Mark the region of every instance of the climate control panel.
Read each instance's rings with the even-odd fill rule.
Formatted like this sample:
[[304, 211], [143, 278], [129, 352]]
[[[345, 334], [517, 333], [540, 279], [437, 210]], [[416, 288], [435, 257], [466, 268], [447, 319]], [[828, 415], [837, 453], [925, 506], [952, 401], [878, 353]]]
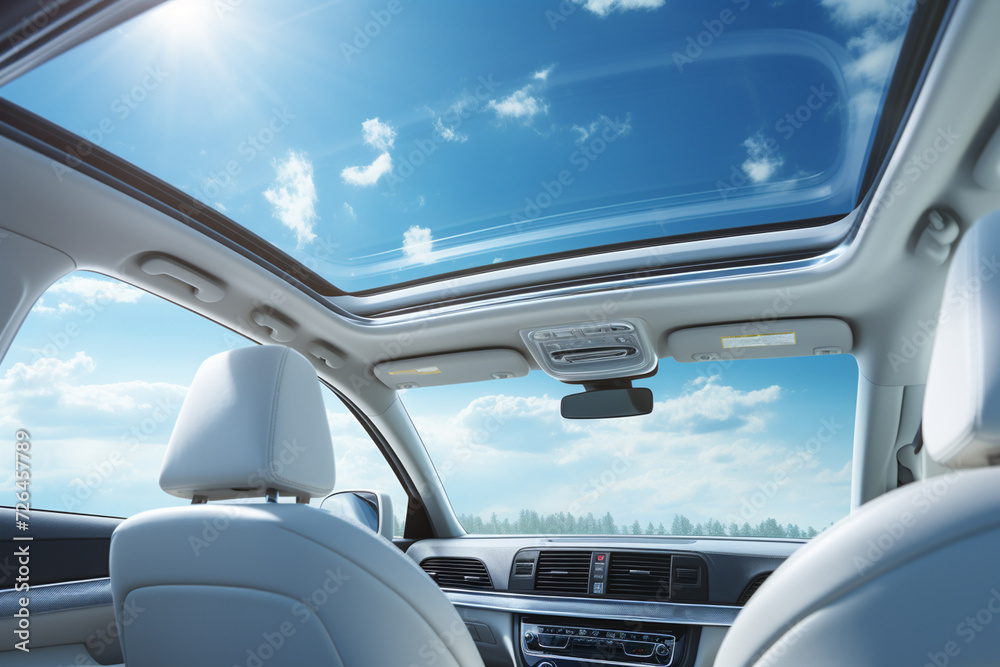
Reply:
[[520, 621], [520, 643], [525, 663], [531, 667], [566, 667], [591, 664], [628, 665], [680, 665], [684, 647], [685, 631], [661, 624], [640, 623], [604, 622], [595, 619], [535, 618], [524, 617]]

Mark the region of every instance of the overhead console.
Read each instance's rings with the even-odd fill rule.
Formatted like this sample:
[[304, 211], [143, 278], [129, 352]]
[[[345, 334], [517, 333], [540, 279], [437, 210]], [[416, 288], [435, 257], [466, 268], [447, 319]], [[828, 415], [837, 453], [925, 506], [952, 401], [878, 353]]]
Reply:
[[565, 382], [591, 382], [597, 380], [637, 377], [652, 373], [657, 368], [657, 356], [642, 321], [635, 319], [623, 319], [609, 322], [590, 322], [526, 329], [519, 332], [523, 341], [541, 368], [552, 377]]

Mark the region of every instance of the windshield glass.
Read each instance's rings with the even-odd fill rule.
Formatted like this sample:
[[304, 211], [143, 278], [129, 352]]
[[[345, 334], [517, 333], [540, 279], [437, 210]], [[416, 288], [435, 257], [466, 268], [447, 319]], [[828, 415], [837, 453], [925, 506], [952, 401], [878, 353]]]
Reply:
[[852, 355], [833, 356], [691, 364], [662, 359], [656, 377], [635, 382], [654, 391], [654, 412], [644, 417], [585, 421], [566, 421], [559, 416], [559, 398], [580, 390], [535, 371], [522, 379], [407, 390], [403, 399], [437, 467], [461, 523], [469, 533], [504, 534], [646, 534], [811, 537], [849, 513], [853, 436], [858, 370]]
[[407, 0], [357, 2], [173, 0], [50, 61], [0, 89], [0, 95], [80, 135], [79, 155], [95, 144], [154, 174], [255, 232], [344, 290], [354, 292], [558, 253], [764, 225], [815, 225], [845, 215], [854, 208], [887, 88], [915, 2], [905, 0], [800, 2], [605, 0], [411, 3]]

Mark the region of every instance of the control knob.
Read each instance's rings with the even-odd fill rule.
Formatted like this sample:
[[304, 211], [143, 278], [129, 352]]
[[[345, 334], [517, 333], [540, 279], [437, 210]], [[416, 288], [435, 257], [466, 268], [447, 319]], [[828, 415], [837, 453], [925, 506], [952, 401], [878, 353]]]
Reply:
[[654, 651], [657, 656], [663, 657], [667, 655], [669, 651], [668, 647], [665, 644], [661, 643], [655, 646]]

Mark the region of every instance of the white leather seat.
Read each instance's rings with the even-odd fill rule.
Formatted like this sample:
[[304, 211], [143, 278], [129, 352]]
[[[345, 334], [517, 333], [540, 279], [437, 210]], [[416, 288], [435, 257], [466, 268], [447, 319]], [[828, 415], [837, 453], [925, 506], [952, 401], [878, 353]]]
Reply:
[[995, 273], [996, 255], [1000, 250], [1000, 212], [977, 222], [962, 240], [950, 267], [925, 396], [923, 423], [925, 447], [932, 458], [953, 468], [972, 468], [908, 485], [870, 502], [801, 549], [770, 577], [739, 615], [720, 648], [715, 667], [842, 667], [881, 667], [903, 665], [942, 667], [992, 667], [1000, 662], [1000, 469], [988, 465], [1000, 462], [1000, 277]]
[[130, 667], [233, 667], [303, 667], [309, 665], [360, 667], [421, 664], [482, 667], [482, 660], [458, 613], [435, 583], [389, 541], [369, 530], [304, 504], [264, 502], [252, 504], [205, 504], [200, 501], [283, 494], [305, 499], [325, 495], [334, 485], [334, 455], [319, 384], [312, 366], [299, 353], [279, 346], [262, 346], [215, 355], [201, 366], [184, 403], [167, 450], [160, 481], [162, 489], [174, 495], [198, 499], [196, 505], [145, 512], [123, 522], [112, 536], [110, 569], [115, 609], [125, 660]]

